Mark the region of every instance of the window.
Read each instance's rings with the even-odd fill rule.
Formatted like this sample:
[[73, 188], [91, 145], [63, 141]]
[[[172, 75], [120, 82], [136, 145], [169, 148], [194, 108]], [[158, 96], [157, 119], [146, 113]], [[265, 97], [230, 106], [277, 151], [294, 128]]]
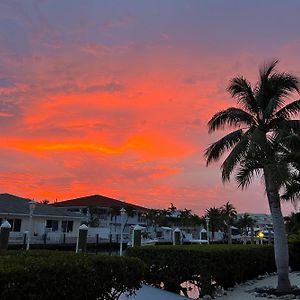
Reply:
[[47, 229], [51, 229], [51, 231], [56, 232], [54, 231], [58, 231], [58, 220], [46, 220], [46, 227]]
[[71, 232], [73, 231], [73, 221], [62, 221], [62, 231], [64, 232], [68, 232], [66, 233]]
[[[20, 232], [21, 230], [21, 219], [8, 219], [6, 220], [10, 223], [11, 227], [11, 231], [16, 232]], [[3, 223], [5, 220], [4, 218]]]

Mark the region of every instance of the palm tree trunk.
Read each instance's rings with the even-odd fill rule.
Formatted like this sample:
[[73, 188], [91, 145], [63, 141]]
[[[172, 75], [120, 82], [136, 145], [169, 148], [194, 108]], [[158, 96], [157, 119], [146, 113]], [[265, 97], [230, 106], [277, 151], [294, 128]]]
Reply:
[[279, 193], [279, 189], [274, 175], [271, 169], [266, 166], [264, 169], [264, 174], [266, 186], [266, 190], [273, 223], [274, 239], [274, 246], [275, 258], [277, 269], [278, 277], [278, 281], [277, 290], [287, 292], [291, 290], [291, 286], [289, 278], [289, 259], [288, 244], [285, 230], [284, 221], [281, 210], [281, 206]]
[[232, 244], [232, 240], [231, 229], [231, 225], [229, 224], [227, 224], [227, 234], [228, 244]]
[[250, 240], [252, 245], [253, 243], [254, 245], [254, 228], [252, 225], [250, 230], [251, 230], [250, 236], [251, 234]]

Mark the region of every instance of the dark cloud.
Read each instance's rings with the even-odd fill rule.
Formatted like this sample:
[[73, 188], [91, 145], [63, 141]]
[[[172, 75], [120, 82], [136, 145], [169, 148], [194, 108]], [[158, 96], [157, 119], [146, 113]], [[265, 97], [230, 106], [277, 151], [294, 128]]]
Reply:
[[196, 77], [194, 76], [190, 77], [188, 77], [183, 79], [183, 83], [190, 85], [194, 85], [198, 83], [197, 82], [200, 80]]
[[124, 85], [115, 82], [111, 82], [106, 84], [100, 85], [92, 85], [86, 88], [85, 91], [85, 92], [89, 93], [100, 92], [106, 92], [111, 93], [123, 91], [125, 89]]
[[14, 87], [15, 85], [11, 79], [5, 78], [0, 78], [0, 88], [2, 87], [6, 88], [7, 87]]

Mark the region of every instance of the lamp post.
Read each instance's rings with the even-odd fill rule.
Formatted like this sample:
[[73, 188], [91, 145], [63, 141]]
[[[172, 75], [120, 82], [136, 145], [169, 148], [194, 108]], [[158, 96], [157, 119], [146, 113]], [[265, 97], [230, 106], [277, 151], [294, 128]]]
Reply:
[[119, 255], [122, 256], [123, 248], [123, 237], [124, 223], [124, 219], [126, 214], [126, 210], [123, 208], [122, 207], [120, 211], [121, 221], [121, 225], [120, 240], [120, 251]]
[[35, 209], [36, 205], [36, 202], [32, 200], [33, 201], [29, 201], [29, 219], [28, 234], [27, 241], [26, 250], [29, 250], [30, 246], [30, 240], [32, 232], [32, 223], [33, 213]]
[[260, 244], [264, 244], [263, 243], [264, 234], [263, 231], [259, 231], [257, 235], [257, 236], [260, 240]]
[[209, 245], [209, 223], [210, 219], [208, 216], [205, 218], [207, 230], [207, 242]]

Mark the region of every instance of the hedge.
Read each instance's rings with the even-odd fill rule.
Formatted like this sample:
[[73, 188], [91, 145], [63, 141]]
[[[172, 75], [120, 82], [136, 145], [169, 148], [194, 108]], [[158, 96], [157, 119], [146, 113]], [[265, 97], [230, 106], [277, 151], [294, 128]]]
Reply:
[[[30, 245], [30, 249], [41, 250], [51, 250], [70, 251], [75, 251], [76, 247], [76, 243], [56, 244], [52, 244], [48, 243], [50, 244], [32, 244]], [[108, 243], [102, 243], [102, 242], [98, 244], [94, 243], [89, 243], [87, 244], [87, 248], [88, 252], [109, 252], [114, 253], [118, 252], [120, 245], [120, 243], [114, 243], [116, 242]], [[9, 250], [22, 250], [26, 249], [26, 245], [22, 244], [9, 244], [8, 247]], [[123, 249], [124, 251], [127, 247], [127, 243], [123, 243]]]
[[181, 246], [163, 246], [147, 247], [127, 248], [126, 255], [142, 259], [147, 264], [147, 270], [145, 275], [145, 279], [147, 283], [160, 287], [163, 285], [166, 290], [179, 293], [181, 289], [180, 284], [187, 281], [194, 281], [201, 289], [202, 294], [212, 293], [214, 285], [220, 285], [226, 288], [234, 286], [236, 284], [255, 277], [266, 272], [273, 272], [276, 270], [274, 256], [274, 251], [272, 246], [264, 245], [185, 245]]
[[289, 245], [290, 263], [290, 266], [293, 271], [300, 271], [300, 241], [293, 241], [295, 242], [290, 242]]
[[7, 299], [22, 300], [28, 299], [35, 300], [40, 299], [47, 300], [54, 299], [91, 300], [95, 299], [108, 300], [118, 299], [121, 294], [125, 292], [131, 293], [138, 289], [143, 278], [145, 267], [144, 263], [136, 258], [96, 255], [88, 255], [54, 251], [31, 251], [27, 252], [21, 251], [9, 251], [0, 254], [0, 299]]

